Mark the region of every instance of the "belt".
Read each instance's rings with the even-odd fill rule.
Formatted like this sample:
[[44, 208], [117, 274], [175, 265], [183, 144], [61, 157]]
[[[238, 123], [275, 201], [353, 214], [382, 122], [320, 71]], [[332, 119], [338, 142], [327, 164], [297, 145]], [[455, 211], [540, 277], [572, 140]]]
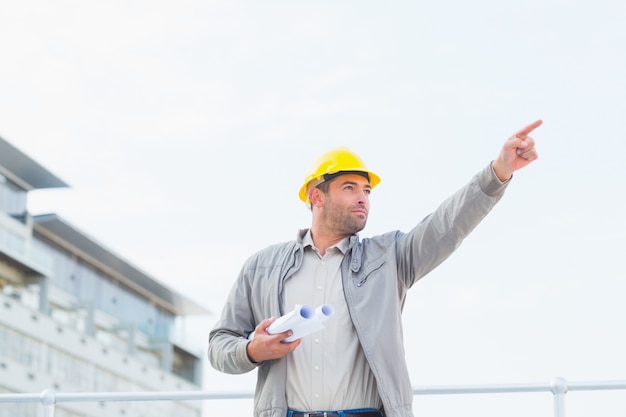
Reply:
[[307, 412], [293, 411], [289, 411], [288, 416], [293, 417], [384, 417], [384, 414], [382, 410], [375, 410], [346, 410], [324, 411]]

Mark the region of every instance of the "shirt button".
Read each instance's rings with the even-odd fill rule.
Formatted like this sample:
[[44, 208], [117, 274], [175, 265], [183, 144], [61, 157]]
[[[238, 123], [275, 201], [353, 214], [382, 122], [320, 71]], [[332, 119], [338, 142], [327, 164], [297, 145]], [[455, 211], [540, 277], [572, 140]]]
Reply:
[[320, 339], [319, 338], [315, 338], [314, 341], [317, 345], [320, 341]]
[[321, 285], [317, 287], [318, 290], [322, 290], [323, 289], [323, 285], [322, 287]]
[[321, 398], [319, 397], [321, 396], [317, 393], [313, 395], [315, 396], [314, 397], [317, 399]]
[[319, 371], [319, 366], [314, 366], [314, 370], [317, 371]]

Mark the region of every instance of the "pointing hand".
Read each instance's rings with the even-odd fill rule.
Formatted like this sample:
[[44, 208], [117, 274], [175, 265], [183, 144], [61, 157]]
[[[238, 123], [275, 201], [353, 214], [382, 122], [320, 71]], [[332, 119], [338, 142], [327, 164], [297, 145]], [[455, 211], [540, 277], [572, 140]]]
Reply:
[[512, 176], [513, 172], [526, 166], [539, 157], [535, 147], [535, 143], [534, 139], [528, 136], [531, 132], [542, 124], [542, 120], [537, 120], [517, 132], [507, 139], [498, 157], [493, 163], [493, 168], [496, 174], [501, 181], [506, 181]]

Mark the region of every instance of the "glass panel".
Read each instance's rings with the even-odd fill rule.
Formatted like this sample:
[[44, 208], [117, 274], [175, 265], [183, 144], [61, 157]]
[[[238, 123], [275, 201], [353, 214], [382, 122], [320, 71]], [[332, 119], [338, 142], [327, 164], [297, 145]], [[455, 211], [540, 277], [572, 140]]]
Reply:
[[26, 191], [22, 189], [2, 175], [0, 175], [0, 210], [18, 219], [23, 222], [25, 221], [26, 209]]
[[39, 252], [46, 252], [51, 260], [53, 274], [50, 278], [51, 284], [74, 296], [81, 302], [93, 302], [95, 308], [119, 320], [126, 325], [133, 325], [137, 329], [152, 338], [165, 339], [171, 339], [173, 336], [175, 316], [155, 305], [129, 288], [119, 284], [106, 275], [100, 272], [73, 256], [68, 252], [52, 245], [41, 239], [37, 245]]

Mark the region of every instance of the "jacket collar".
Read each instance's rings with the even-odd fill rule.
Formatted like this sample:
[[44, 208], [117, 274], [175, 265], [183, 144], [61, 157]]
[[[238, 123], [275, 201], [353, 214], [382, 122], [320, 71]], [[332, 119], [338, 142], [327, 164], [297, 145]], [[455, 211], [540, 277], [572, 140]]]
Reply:
[[[362, 265], [362, 246], [360, 243], [358, 234], [353, 234], [350, 238], [348, 249], [350, 252], [350, 266], [351, 271], [355, 273], [359, 271]], [[303, 240], [307, 233], [308, 233], [309, 229], [299, 229], [297, 236], [297, 245], [298, 250], [303, 250]]]

